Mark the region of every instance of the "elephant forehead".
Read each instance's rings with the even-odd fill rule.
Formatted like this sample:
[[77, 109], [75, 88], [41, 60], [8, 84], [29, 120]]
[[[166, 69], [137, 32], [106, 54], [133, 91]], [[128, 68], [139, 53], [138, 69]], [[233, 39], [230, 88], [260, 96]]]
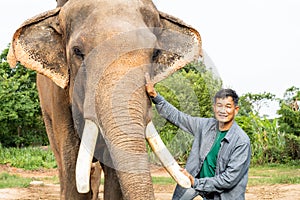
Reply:
[[[141, 4], [140, 3], [132, 4], [132, 1], [100, 1], [95, 6], [94, 3], [99, 1], [90, 1], [84, 2], [79, 6], [72, 1], [74, 3], [66, 4], [61, 13], [61, 17], [62, 25], [64, 28], [67, 40], [70, 40], [70, 44], [75, 41], [81, 44], [87, 45], [87, 42], [93, 43], [94, 42], [107, 40], [111, 38], [116, 38], [116, 36], [129, 32], [133, 32], [139, 29], [144, 29], [149, 31], [149, 29], [145, 23], [143, 17], [146, 6], [144, 4], [141, 8], [137, 7]], [[148, 10], [153, 10], [151, 6]], [[135, 38], [135, 35], [131, 36]], [[147, 17], [148, 19], [151, 17]]]
[[138, 14], [142, 8], [147, 7], [153, 4], [145, 5], [139, 0], [123, 1], [125, 0], [113, 0], [115, 1], [107, 0], [87, 0], [83, 1], [77, 0], [69, 0], [68, 3], [63, 6], [61, 11], [66, 18], [74, 19], [75, 18], [79, 20], [84, 18], [84, 21], [87, 17], [94, 16], [98, 17], [91, 19], [96, 20], [93, 25], [96, 25], [99, 21], [110, 20], [110, 18], [114, 16], [118, 16], [122, 18], [133, 18], [138, 19], [135, 14]]
[[[83, 23], [80, 29], [75, 30], [71, 35], [72, 39], [76, 40], [80, 40], [84, 43], [86, 40], [90, 40], [90, 39], [102, 41], [109, 40], [112, 38], [116, 39], [119, 35], [130, 34], [133, 36], [131, 37], [136, 37], [142, 33], [142, 32], [138, 30], [144, 29], [143, 33], [147, 33], [145, 31], [149, 32], [149, 29], [142, 24], [134, 24], [124, 20], [116, 19], [110, 19], [110, 21], [101, 21], [96, 25], [91, 27], [90, 24], [92, 23]], [[92, 22], [95, 20], [89, 20]], [[109, 41], [112, 42], [114, 41]]]

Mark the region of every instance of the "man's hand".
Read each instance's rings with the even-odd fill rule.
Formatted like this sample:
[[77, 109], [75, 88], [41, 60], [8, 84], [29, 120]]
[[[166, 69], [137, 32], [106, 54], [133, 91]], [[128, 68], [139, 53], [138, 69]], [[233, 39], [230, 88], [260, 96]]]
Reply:
[[183, 174], [189, 178], [191, 182], [191, 185], [193, 188], [194, 184], [194, 177], [190, 174], [188, 173], [186, 169], [181, 168], [180, 170]]
[[145, 76], [146, 82], [145, 89], [146, 87], [146, 92], [147, 92], [149, 96], [153, 98], [157, 96], [157, 92], [155, 91], [153, 82], [151, 81], [149, 73], [146, 73]]

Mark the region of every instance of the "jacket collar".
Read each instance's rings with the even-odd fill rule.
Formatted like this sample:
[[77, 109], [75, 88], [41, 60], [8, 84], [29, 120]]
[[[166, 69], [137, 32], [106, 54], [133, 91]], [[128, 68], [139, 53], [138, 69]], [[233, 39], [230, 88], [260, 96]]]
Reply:
[[[232, 125], [228, 131], [226, 135], [223, 140], [227, 140], [225, 141], [230, 142], [230, 139], [231, 141], [234, 136], [235, 132], [235, 131], [237, 127], [238, 126], [236, 122], [234, 121]], [[217, 133], [218, 127], [218, 121], [215, 119], [214, 119], [215, 121], [212, 125], [208, 130], [209, 131], [213, 131], [211, 132]]]
[[234, 136], [235, 129], [237, 128], [237, 123], [234, 121], [232, 125], [228, 131], [225, 137], [223, 138], [229, 142], [231, 141]]

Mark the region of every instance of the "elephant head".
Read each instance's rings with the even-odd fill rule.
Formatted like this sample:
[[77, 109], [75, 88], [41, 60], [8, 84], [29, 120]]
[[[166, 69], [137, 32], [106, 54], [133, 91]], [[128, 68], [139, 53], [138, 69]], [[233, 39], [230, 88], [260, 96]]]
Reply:
[[[8, 57], [11, 67], [18, 61], [26, 67], [34, 70], [50, 79], [64, 91], [68, 93], [75, 130], [82, 138], [77, 163], [78, 178], [77, 183], [78, 190], [84, 193], [89, 191], [89, 171], [93, 156], [103, 163], [116, 170], [124, 199], [154, 199], [144, 134], [147, 125], [151, 119], [151, 103], [144, 90], [145, 74], [149, 73], [154, 83], [160, 81], [185, 65], [201, 56], [201, 39], [198, 32], [178, 19], [158, 11], [151, 1], [143, 0], [133, 0], [129, 1], [117, 0], [89, 0], [83, 1], [73, 0], [57, 2], [60, 7], [37, 16], [26, 21], [14, 34]], [[105, 157], [96, 143], [98, 132], [104, 142], [111, 161], [106, 162]], [[52, 91], [39, 90], [40, 96]]]

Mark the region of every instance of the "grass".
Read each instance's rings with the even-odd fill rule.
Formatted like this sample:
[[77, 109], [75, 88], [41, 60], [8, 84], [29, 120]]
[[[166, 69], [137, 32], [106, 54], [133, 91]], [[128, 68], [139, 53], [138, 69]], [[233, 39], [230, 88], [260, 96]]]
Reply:
[[53, 153], [49, 148], [47, 149], [42, 149], [38, 147], [15, 148], [3, 148], [0, 144], [0, 164], [9, 164], [10, 166], [24, 169], [29, 170], [33, 170], [45, 168], [48, 169], [57, 167], [55, 159]]
[[29, 186], [31, 181], [42, 181], [45, 183], [55, 184], [59, 184], [59, 180], [58, 176], [47, 177], [35, 178], [34, 177], [30, 178], [21, 177], [20, 175], [12, 174], [6, 172], [2, 172], [1, 174], [0, 172], [0, 189], [3, 188], [25, 188]]
[[0, 188], [5, 188], [22, 187], [20, 188], [28, 187], [30, 183], [32, 180], [29, 178], [24, 178], [17, 175], [12, 175], [5, 172], [0, 174]]
[[54, 176], [50, 177], [45, 177], [37, 179], [34, 180], [37, 180], [42, 181], [46, 183], [57, 184], [61, 183], [59, 181], [59, 180], [58, 176]]
[[259, 166], [251, 167], [249, 171], [249, 180], [248, 185], [263, 185], [284, 184], [300, 184], [300, 166], [298, 165], [265, 165], [263, 166]]

